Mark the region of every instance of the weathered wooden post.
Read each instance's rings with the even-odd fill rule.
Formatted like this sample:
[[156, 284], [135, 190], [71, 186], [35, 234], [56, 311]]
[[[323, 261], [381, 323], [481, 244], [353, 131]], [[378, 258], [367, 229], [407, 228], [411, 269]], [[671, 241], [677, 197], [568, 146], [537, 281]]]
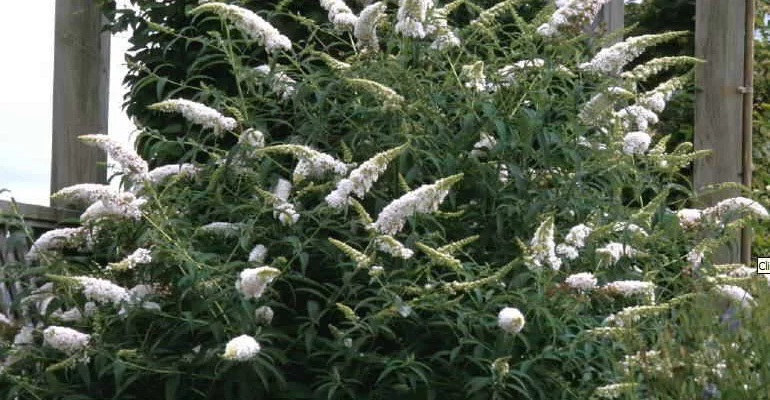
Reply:
[[92, 0], [56, 0], [55, 30], [52, 149], [51, 184], [51, 193], [73, 184], [88, 182], [106, 182], [106, 167], [97, 165], [106, 161], [103, 152], [80, 143], [77, 137], [84, 134], [107, 133], [110, 38], [109, 31], [102, 31], [104, 18], [98, 5]]
[[[712, 149], [712, 154], [696, 162], [694, 166], [694, 186], [697, 193], [710, 184], [726, 182], [743, 183], [743, 155], [745, 139], [743, 133], [744, 122], [745, 78], [744, 71], [746, 12], [746, 2], [733, 0], [696, 0], [696, 56], [707, 61], [696, 68], [696, 79], [699, 90], [696, 94], [695, 125], [695, 149]], [[740, 242], [736, 239], [715, 255], [715, 263], [738, 262], [741, 257]], [[726, 197], [737, 195], [735, 191], [727, 190], [723, 192], [700, 197], [703, 202], [709, 204]]]
[[[605, 4], [597, 17], [596, 25], [604, 26], [608, 33], [614, 33], [624, 29], [624, 23], [625, 7], [624, 0], [612, 0]], [[614, 41], [617, 42], [623, 39], [622, 35], [617, 35], [613, 36]]]

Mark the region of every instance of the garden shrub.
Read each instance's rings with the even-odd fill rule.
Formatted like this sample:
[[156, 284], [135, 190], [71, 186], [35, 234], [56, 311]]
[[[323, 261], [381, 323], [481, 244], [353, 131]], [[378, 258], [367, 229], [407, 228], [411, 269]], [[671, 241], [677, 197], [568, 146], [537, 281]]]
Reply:
[[[152, 28], [194, 47], [207, 49], [212, 61], [230, 68], [234, 93], [221, 90], [217, 77], [198, 82], [166, 82], [196, 94], [181, 98], [171, 95], [149, 106], [156, 119], [198, 127], [187, 136], [171, 139], [148, 126], [144, 134], [160, 143], [190, 150], [178, 163], [149, 168], [148, 159], [102, 135], [87, 135], [83, 140], [108, 152], [124, 171], [124, 192], [97, 184], [75, 185], [56, 194], [60, 200], [87, 205], [78, 227], [55, 230], [41, 236], [9, 279], [22, 283], [26, 295], [0, 323], [4, 328], [0, 393], [5, 398], [74, 399], [350, 399], [400, 397], [407, 399], [586, 399], [628, 387], [632, 396], [654, 398], [660, 381], [615, 371], [616, 360], [639, 350], [680, 343], [665, 337], [673, 325], [702, 307], [710, 311], [753, 305], [738, 286], [750, 289], [758, 297], [769, 289], [743, 276], [739, 266], [712, 266], [708, 255], [755, 216], [767, 217], [765, 209], [747, 198], [729, 199], [705, 210], [681, 209], [692, 194], [679, 172], [701, 154], [684, 142], [667, 152], [667, 137], [650, 134], [671, 95], [685, 86], [690, 74], [666, 80], [651, 89], [638, 89], [665, 69], [694, 62], [689, 58], [653, 60], [632, 68], [623, 68], [650, 46], [682, 36], [681, 31], [636, 37], [603, 49], [581, 29], [597, 13], [601, 1], [566, 1], [525, 19], [509, 0], [474, 12], [471, 19], [453, 14], [462, 1], [439, 5], [423, 0], [404, 0], [397, 6], [379, 2], [352, 11], [339, 1], [322, 1], [334, 23], [285, 13], [305, 26], [309, 34], [293, 42], [248, 8], [210, 1], [190, 10], [187, 18], [210, 27], [204, 34], [153, 24]], [[700, 392], [715, 380], [684, 388]]]

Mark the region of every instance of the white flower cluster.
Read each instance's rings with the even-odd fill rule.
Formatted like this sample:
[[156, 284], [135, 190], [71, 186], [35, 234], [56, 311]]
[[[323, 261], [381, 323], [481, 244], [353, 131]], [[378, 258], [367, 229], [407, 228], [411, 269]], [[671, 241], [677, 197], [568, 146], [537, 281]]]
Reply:
[[[77, 307], [74, 307], [70, 309], [65, 311], [60, 309], [53, 312], [50, 316], [63, 322], [81, 322], [83, 319], [83, 315]], [[92, 301], [91, 304], [96, 305]]]
[[86, 183], [82, 183], [66, 187], [58, 191], [51, 196], [54, 199], [78, 203], [90, 204], [102, 200], [112, 201], [118, 197], [118, 192], [109, 185]]
[[376, 29], [379, 21], [384, 15], [387, 7], [384, 2], [380, 1], [369, 5], [362, 10], [354, 27], [354, 35], [358, 41], [356, 45], [364, 51], [379, 51], [379, 40]]
[[204, 233], [222, 237], [227, 238], [237, 237], [240, 233], [241, 228], [239, 224], [235, 223], [225, 222], [213, 222], [197, 228]]
[[152, 258], [151, 251], [145, 248], [139, 248], [119, 262], [110, 264], [108, 269], [128, 269], [126, 270], [134, 269], [138, 265], [148, 264], [152, 262]]
[[400, 242], [391, 236], [387, 235], [381, 235], [376, 238], [375, 241], [379, 250], [389, 254], [395, 257], [403, 259], [408, 259], [412, 257], [414, 253], [413, 250], [406, 247]]
[[677, 211], [676, 214], [679, 220], [680, 226], [684, 229], [689, 229], [697, 225], [701, 220], [703, 216], [703, 211], [698, 209], [685, 208]]
[[186, 119], [191, 122], [213, 130], [217, 135], [224, 131], [234, 130], [237, 126], [236, 120], [232, 118], [223, 116], [222, 114], [214, 109], [200, 103], [184, 99], [172, 99], [153, 104], [147, 108], [167, 112], [174, 112], [179, 113]]
[[630, 257], [635, 255], [639, 252], [630, 246], [615, 242], [611, 242], [603, 247], [596, 249], [596, 253], [603, 256], [613, 265], [619, 261], [623, 257]]
[[[497, 74], [501, 77], [502, 83], [506, 86], [516, 83], [516, 74], [520, 72], [528, 69], [543, 68], [545, 65], [545, 60], [538, 58], [521, 60], [513, 64], [504, 66], [498, 69]], [[561, 68], [566, 68], [562, 66]]]
[[690, 65], [700, 62], [697, 58], [686, 56], [676, 56], [672, 57], [657, 57], [645, 63], [636, 66], [631, 71], [623, 72], [620, 76], [624, 79], [636, 81], [643, 81], [669, 68], [682, 65]]
[[651, 110], [639, 104], [635, 104], [623, 108], [620, 110], [613, 113], [614, 118], [621, 122], [621, 123], [625, 129], [631, 129], [633, 125], [640, 131], [644, 131], [648, 130], [650, 126], [659, 123], [659, 118], [657, 114]]
[[83, 227], [77, 228], [61, 228], [48, 231], [42, 234], [32, 245], [29, 250], [25, 255], [26, 261], [37, 261], [40, 257], [41, 253], [61, 249], [65, 247], [73, 247], [81, 245], [84, 240], [86, 231]]
[[82, 333], [76, 330], [70, 328], [57, 326], [49, 326], [43, 331], [44, 343], [49, 346], [70, 355], [86, 349], [90, 340], [90, 335]]
[[768, 218], [768, 213], [767, 209], [756, 201], [743, 197], [735, 197], [722, 200], [713, 206], [703, 210], [703, 215], [722, 219], [727, 216], [741, 212], [747, 212], [759, 217], [764, 218]]
[[632, 280], [624, 280], [622, 281], [616, 281], [608, 283], [604, 286], [608, 290], [619, 294], [624, 297], [641, 296], [649, 300], [654, 303], [656, 285], [651, 282]]
[[576, 289], [580, 291], [589, 291], [597, 287], [597, 279], [592, 273], [588, 272], [579, 273], [568, 276], [565, 280], [565, 283], [572, 288]]
[[109, 280], [84, 276], [77, 276], [72, 278], [77, 281], [81, 286], [83, 295], [89, 300], [92, 300], [98, 303], [111, 303], [116, 305], [129, 300], [129, 292], [128, 290], [109, 281]]
[[584, 224], [580, 224], [571, 228], [567, 235], [565, 237], [565, 242], [557, 245], [555, 250], [556, 254], [569, 260], [573, 260], [579, 257], [579, 250], [585, 246], [585, 240], [593, 230], [590, 226]]
[[619, 398], [625, 395], [630, 392], [634, 391], [638, 387], [638, 383], [619, 383], [602, 386], [597, 388], [594, 393], [596, 397], [604, 399], [614, 399]]
[[650, 235], [641, 227], [633, 223], [627, 222], [617, 222], [612, 225], [613, 232], [625, 232], [623, 233], [629, 232], [640, 235], [646, 237]]
[[737, 286], [731, 285], [718, 285], [713, 289], [719, 294], [726, 298], [732, 302], [739, 304], [742, 308], [751, 308], [756, 304], [754, 299], [751, 294], [742, 288]]
[[111, 200], [99, 200], [90, 205], [80, 216], [81, 223], [88, 223], [103, 218], [126, 218], [136, 220], [142, 219], [142, 214], [141, 207], [148, 201], [144, 198], [137, 198], [131, 193], [125, 192], [120, 194], [115, 198]]
[[456, 3], [451, 3], [441, 8], [433, 8], [429, 17], [429, 21], [425, 26], [425, 31], [427, 35], [435, 37], [432, 43], [429, 48], [441, 51], [453, 47], [461, 46], [461, 40], [448, 24], [448, 15], [454, 8]]
[[240, 7], [217, 2], [201, 4], [190, 12], [194, 14], [206, 11], [212, 12], [233, 22], [234, 25], [245, 34], [265, 47], [268, 52], [279, 50], [290, 51], [292, 44], [289, 38], [281, 34], [276, 28], [253, 12], [247, 9]]
[[278, 269], [266, 266], [246, 269], [241, 272], [235, 286], [242, 294], [242, 295], [248, 299], [252, 298], [257, 299], [263, 294], [267, 287], [280, 273]]
[[254, 263], [263, 263], [267, 255], [267, 248], [261, 244], [257, 244], [250, 252], [248, 257], [248, 261]]
[[571, 228], [567, 235], [565, 237], [565, 242], [570, 245], [579, 248], [585, 247], [585, 241], [592, 232], [593, 230], [591, 227], [585, 224], [580, 224]]
[[554, 218], [551, 216], [540, 224], [530, 242], [531, 258], [527, 263], [529, 268], [535, 270], [542, 270], [546, 265], [550, 266], [553, 270], [560, 270], [562, 262], [556, 253], [556, 246], [554, 238]]
[[147, 181], [156, 184], [161, 183], [169, 177], [175, 175], [186, 178], [195, 176], [199, 170], [195, 165], [188, 163], [184, 163], [180, 164], [174, 164], [166, 165], [155, 168], [148, 173], [147, 177]]
[[504, 307], [499, 313], [497, 323], [500, 328], [507, 333], [517, 333], [522, 330], [526, 322], [524, 316], [519, 309], [511, 307]]
[[409, 37], [423, 39], [426, 35], [425, 24], [428, 13], [434, 6], [433, 0], [400, 0], [397, 15], [397, 22], [395, 26], [395, 31], [405, 36]]
[[463, 65], [461, 71], [461, 76], [465, 81], [464, 86], [478, 92], [492, 92], [496, 90], [495, 85], [487, 80], [484, 70], [484, 65], [483, 61], [478, 61], [472, 64]]
[[578, 68], [587, 71], [608, 74], [619, 74], [626, 65], [644, 52], [647, 47], [652, 46], [680, 35], [680, 32], [670, 32], [666, 33], [653, 35], [644, 35], [632, 37], [608, 47], [605, 47], [596, 54], [591, 61], [580, 64]]
[[328, 172], [332, 172], [336, 175], [341, 175], [346, 174], [349, 166], [329, 155], [306, 146], [300, 145], [278, 145], [265, 148], [262, 150], [267, 151], [294, 155], [299, 161], [294, 170], [293, 175], [293, 181], [299, 182], [306, 178], [321, 177]]
[[400, 146], [395, 148], [381, 152], [372, 157], [350, 172], [348, 177], [337, 182], [336, 189], [326, 196], [325, 201], [332, 207], [337, 208], [341, 208], [347, 205], [349, 196], [354, 193], [358, 198], [363, 198], [382, 173], [386, 170], [389, 163], [392, 160], [406, 147]]
[[241, 362], [248, 361], [254, 359], [261, 349], [260, 345], [253, 337], [246, 335], [241, 335], [229, 341], [226, 346], [225, 351], [222, 357], [229, 360]]
[[300, 214], [296, 212], [294, 205], [288, 201], [292, 185], [290, 181], [280, 178], [277, 183], [273, 193], [276, 201], [273, 205], [274, 213], [274, 218], [277, 218], [283, 225], [288, 226], [292, 225], [298, 221]]
[[639, 131], [634, 131], [636, 132], [631, 132], [625, 135], [623, 139], [622, 150], [625, 154], [632, 155], [641, 155], [645, 153], [648, 149], [651, 142], [651, 136], [645, 132]]
[[126, 146], [119, 141], [107, 135], [95, 134], [90, 135], [83, 135], [78, 138], [86, 144], [100, 148], [121, 167], [121, 171], [130, 177], [140, 180], [145, 177], [148, 171], [148, 165], [134, 150]]
[[552, 15], [548, 21], [537, 28], [537, 32], [541, 35], [548, 37], [556, 35], [559, 29], [567, 25], [574, 26], [582, 26], [595, 19], [602, 5], [610, 0], [567, 0], [556, 4], [560, 7]]
[[1, 313], [0, 314], [0, 324], [11, 326], [12, 324], [12, 322], [5, 314]]
[[471, 152], [471, 155], [478, 158], [486, 156], [488, 151], [492, 150], [497, 144], [497, 141], [495, 137], [483, 131], [480, 135], [480, 140], [475, 143]]
[[448, 194], [452, 185], [462, 179], [462, 175], [460, 174], [441, 179], [433, 184], [426, 184], [405, 194], [399, 198], [391, 202], [381, 211], [373, 225], [374, 229], [383, 234], [389, 235], [393, 235], [399, 232], [403, 227], [408, 217], [414, 214], [421, 213], [429, 213], [437, 210], [440, 205]]
[[297, 82], [285, 73], [281, 71], [272, 71], [269, 65], [261, 65], [255, 68], [255, 71], [260, 74], [268, 77], [268, 82], [273, 92], [280, 96], [282, 100], [286, 100], [292, 97], [296, 91]]
[[343, 0], [320, 0], [321, 7], [328, 11], [328, 19], [338, 28], [351, 28], [356, 25], [358, 18], [346, 4]]

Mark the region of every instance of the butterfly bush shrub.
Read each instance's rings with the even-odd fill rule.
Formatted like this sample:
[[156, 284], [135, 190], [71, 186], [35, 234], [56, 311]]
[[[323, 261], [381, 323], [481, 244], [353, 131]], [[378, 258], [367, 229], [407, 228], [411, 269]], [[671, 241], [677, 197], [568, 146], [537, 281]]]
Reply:
[[[201, 128], [201, 136], [182, 139], [194, 151], [176, 164], [157, 166], [106, 136], [86, 135], [82, 140], [109, 153], [125, 174], [123, 191], [96, 184], [75, 185], [55, 194], [59, 201], [86, 206], [79, 226], [50, 231], [36, 240], [26, 258], [31, 267], [13, 277], [26, 285], [26, 295], [0, 323], [11, 327], [3, 345], [0, 393], [7, 398], [149, 398], [178, 399], [343, 398], [580, 399], [644, 390], [645, 380], [628, 380], [613, 368], [613, 361], [662, 335], [671, 315], [697, 301], [752, 306], [739, 281], [714, 279], [709, 255], [753, 217], [767, 217], [765, 209], [748, 198], [731, 198], [709, 208], [682, 208], [691, 194], [678, 172], [705, 152], [693, 152], [690, 142], [671, 146], [653, 130], [668, 99], [687, 82], [688, 75], [667, 80], [651, 90], [638, 90], [638, 84], [671, 67], [695, 62], [685, 57], [657, 59], [629, 69], [625, 66], [647, 48], [679, 36], [680, 31], [635, 37], [604, 47], [581, 29], [598, 11], [602, 1], [564, 1], [527, 20], [516, 13], [515, 2], [505, 1], [487, 9], [475, 7], [470, 21], [455, 17], [461, 1], [444, 4], [423, 0], [372, 3], [362, 8], [336, 1], [321, 1], [329, 19], [316, 21], [289, 14], [312, 31], [306, 39], [293, 43], [256, 10], [210, 1], [188, 11], [194, 18], [218, 20], [222, 29], [193, 37], [172, 30], [179, 40], [212, 47], [237, 80], [238, 96], [224, 96], [213, 81], [200, 85], [197, 99], [171, 97], [149, 107], [160, 115], [181, 117]], [[254, 45], [266, 49], [265, 58], [252, 53]]]

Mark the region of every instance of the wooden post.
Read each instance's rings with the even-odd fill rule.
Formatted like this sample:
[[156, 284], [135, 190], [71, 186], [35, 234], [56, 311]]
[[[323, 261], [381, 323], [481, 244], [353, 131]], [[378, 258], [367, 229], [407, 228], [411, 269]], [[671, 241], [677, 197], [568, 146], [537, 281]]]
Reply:
[[[599, 24], [604, 26], [608, 33], [614, 33], [624, 29], [624, 15], [625, 11], [624, 6], [624, 0], [612, 0], [604, 5], [597, 18]], [[613, 37], [613, 42], [618, 42], [623, 39], [622, 34], [618, 34]]]
[[80, 143], [77, 137], [84, 134], [107, 133], [110, 38], [109, 31], [102, 32], [104, 18], [98, 5], [92, 0], [56, 0], [54, 66], [51, 193], [73, 184], [91, 182], [98, 183], [106, 181], [105, 155], [99, 150]]
[[[696, 192], [700, 192], [706, 185], [725, 182], [742, 183], [743, 117], [743, 104], [744, 96], [741, 91], [744, 84], [744, 54], [745, 2], [733, 0], [696, 0], [696, 56], [707, 61], [697, 67], [696, 78], [699, 89], [696, 96], [694, 148], [713, 150], [711, 155], [697, 161], [694, 166], [694, 184]], [[724, 263], [738, 262], [740, 258], [739, 241], [736, 239], [715, 255], [715, 262]], [[712, 204], [718, 200], [736, 195], [735, 191], [730, 190], [701, 197], [703, 203]]]

